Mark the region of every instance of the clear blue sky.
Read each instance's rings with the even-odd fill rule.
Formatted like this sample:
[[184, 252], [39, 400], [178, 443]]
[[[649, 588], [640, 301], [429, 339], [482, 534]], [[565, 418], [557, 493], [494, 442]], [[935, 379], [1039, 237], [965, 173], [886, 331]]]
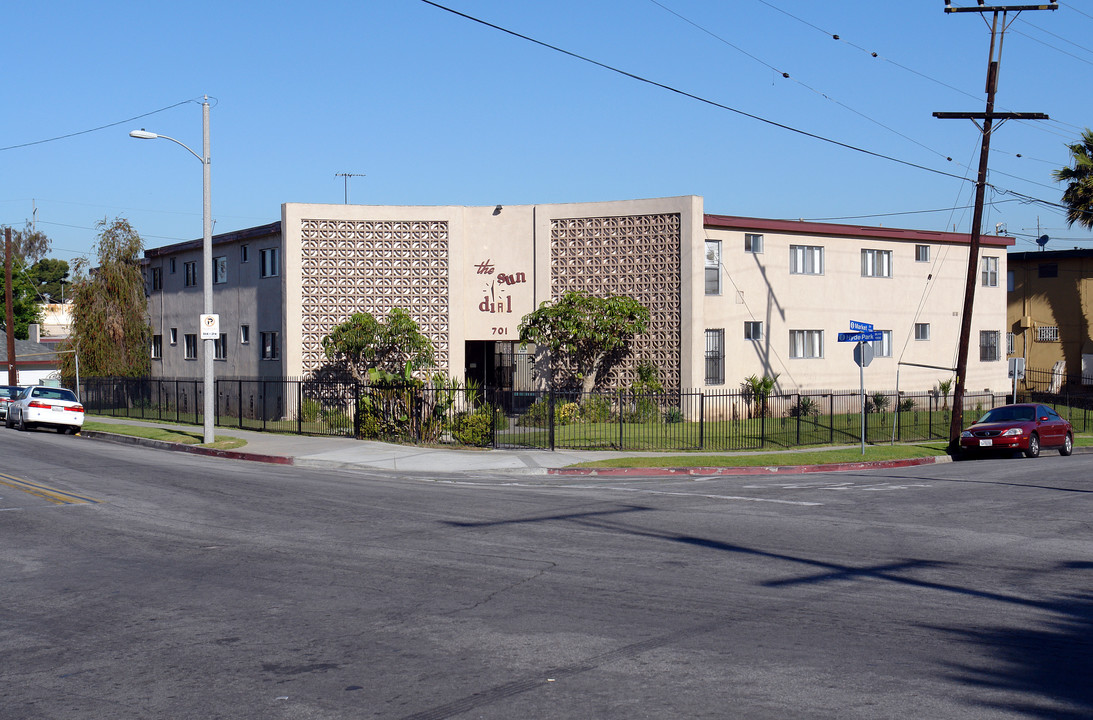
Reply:
[[[592, 201], [699, 194], [708, 213], [822, 220], [926, 229], [970, 231], [973, 183], [817, 140], [584, 62], [414, 0], [261, 4], [199, 1], [188, 3], [14, 3], [5, 12], [4, 74], [5, 104], [0, 131], [0, 223], [21, 227], [36, 206], [38, 226], [54, 239], [54, 256], [69, 260], [92, 249], [97, 221], [124, 215], [153, 247], [201, 236], [201, 169], [199, 161], [171, 142], [130, 140], [128, 131], [140, 127], [176, 138], [201, 152], [201, 95], [214, 98], [211, 123], [213, 211], [216, 233], [277, 221], [281, 202], [343, 202], [344, 183], [335, 173], [366, 173], [350, 180], [350, 202], [367, 204], [478, 205]], [[974, 181], [981, 135], [970, 120], [935, 120], [933, 111], [982, 111], [990, 32], [980, 14], [945, 14], [942, 0], [906, 2], [766, 0], [447, 0], [448, 7], [692, 95], [805, 132]], [[1049, 113], [1051, 122], [1007, 121], [993, 136], [990, 182], [1002, 190], [1059, 203], [1062, 191], [1049, 172], [1067, 162], [1066, 144], [1092, 123], [1093, 3], [1062, 2], [1058, 11], [1023, 12], [1005, 36], [997, 110]], [[1038, 226], [1053, 238], [1048, 248], [1093, 247], [1093, 233], [1065, 227], [1062, 212], [994, 190], [984, 227], [1003, 222], [1021, 250], [1033, 250]], [[41, 142], [169, 108], [140, 119], [54, 141]]]

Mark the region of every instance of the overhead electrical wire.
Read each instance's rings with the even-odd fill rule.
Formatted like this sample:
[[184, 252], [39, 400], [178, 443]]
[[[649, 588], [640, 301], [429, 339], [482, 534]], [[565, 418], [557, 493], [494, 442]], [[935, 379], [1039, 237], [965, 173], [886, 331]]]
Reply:
[[633, 73], [621, 69], [492, 23], [429, 0], [420, 0], [424, 3], [471, 21], [540, 46], [624, 76], [708, 105], [721, 109], [791, 132], [853, 151], [906, 166], [954, 179], [967, 180], [962, 176], [939, 170], [853, 145], [768, 119]]
[[174, 108], [195, 101], [193, 100], [185, 100], [165, 107], [129, 118], [93, 128], [50, 138], [18, 144], [5, 147], [0, 147], [0, 151], [4, 151], [33, 146], [70, 138], [129, 123], [133, 121], [166, 111]]

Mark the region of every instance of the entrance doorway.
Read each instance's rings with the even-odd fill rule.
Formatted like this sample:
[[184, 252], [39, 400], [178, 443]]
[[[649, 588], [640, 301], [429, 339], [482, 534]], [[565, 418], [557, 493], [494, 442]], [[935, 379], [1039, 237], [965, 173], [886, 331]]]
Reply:
[[506, 413], [523, 410], [534, 401], [533, 361], [530, 352], [513, 341], [466, 341], [465, 356], [466, 360], [465, 379], [475, 381], [483, 388], [497, 393], [499, 403]]

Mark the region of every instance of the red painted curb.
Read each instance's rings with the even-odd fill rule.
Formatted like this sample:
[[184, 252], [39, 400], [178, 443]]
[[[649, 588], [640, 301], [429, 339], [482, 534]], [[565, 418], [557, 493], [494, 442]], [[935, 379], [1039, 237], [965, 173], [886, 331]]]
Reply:
[[952, 461], [947, 455], [902, 460], [852, 462], [816, 465], [712, 467], [676, 468], [564, 468], [548, 469], [548, 474], [555, 475], [596, 476], [615, 476], [638, 475], [645, 477], [652, 476], [726, 476], [739, 475], [743, 476], [847, 471], [851, 470], [896, 468], [932, 464]]
[[238, 451], [214, 449], [150, 439], [123, 435], [99, 431], [81, 431], [79, 436], [91, 439], [98, 439], [125, 444], [137, 445], [172, 451], [208, 456], [274, 464], [291, 465], [295, 462], [292, 457], [259, 454]]

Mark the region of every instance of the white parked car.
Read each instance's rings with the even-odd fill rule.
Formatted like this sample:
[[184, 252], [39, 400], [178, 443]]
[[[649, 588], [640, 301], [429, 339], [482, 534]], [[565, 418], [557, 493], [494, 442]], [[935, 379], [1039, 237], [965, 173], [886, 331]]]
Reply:
[[20, 431], [42, 426], [54, 428], [57, 432], [75, 434], [81, 429], [84, 419], [84, 408], [72, 391], [64, 388], [38, 385], [24, 388], [17, 398], [9, 404], [5, 422], [7, 428], [17, 427]]

